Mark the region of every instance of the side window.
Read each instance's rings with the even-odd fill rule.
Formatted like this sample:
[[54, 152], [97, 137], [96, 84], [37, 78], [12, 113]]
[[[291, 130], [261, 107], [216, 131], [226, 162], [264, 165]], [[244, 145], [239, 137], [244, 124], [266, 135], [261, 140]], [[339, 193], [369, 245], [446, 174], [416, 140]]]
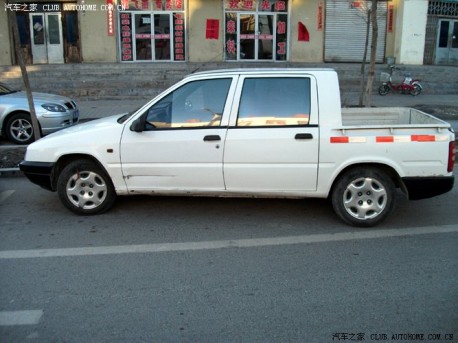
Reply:
[[148, 113], [146, 119], [146, 130], [159, 129], [207, 127], [219, 126], [220, 124], [227, 96], [232, 80], [233, 79], [215, 79], [190, 82], [177, 89], [148, 109]]
[[250, 78], [245, 80], [243, 86], [238, 114], [237, 126], [277, 126], [308, 125], [310, 113], [310, 78], [304, 78], [271, 77], [273, 78]]

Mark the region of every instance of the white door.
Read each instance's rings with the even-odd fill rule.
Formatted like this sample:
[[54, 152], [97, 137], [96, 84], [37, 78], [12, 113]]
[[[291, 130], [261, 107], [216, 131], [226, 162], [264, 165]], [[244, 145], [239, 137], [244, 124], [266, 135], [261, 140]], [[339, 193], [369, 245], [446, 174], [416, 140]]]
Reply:
[[213, 78], [215, 79], [190, 81], [177, 88], [147, 109], [142, 116], [144, 120], [141, 126], [142, 132], [131, 131], [129, 127], [125, 128], [121, 143], [121, 159], [123, 172], [129, 191], [143, 192], [148, 191], [188, 191], [220, 192], [225, 189], [222, 166], [224, 147], [224, 140], [227, 130], [227, 120], [230, 104], [226, 107], [226, 100], [232, 84], [232, 78]]
[[[317, 106], [316, 99], [311, 98], [311, 89], [316, 87], [314, 78], [306, 77], [245, 77], [240, 80], [236, 93], [241, 94], [239, 103], [234, 104], [226, 140], [224, 159], [224, 173], [227, 192], [239, 192], [254, 191], [272, 195], [285, 192], [296, 194], [306, 191], [316, 190], [318, 166], [319, 129], [317, 119]], [[311, 119], [317, 121], [313, 125]]]
[[458, 20], [440, 19], [438, 25], [438, 32], [436, 50], [435, 64], [458, 64]]
[[64, 63], [63, 48], [63, 40], [61, 16], [61, 13], [38, 13], [34, 14], [30, 14], [30, 27], [32, 48], [33, 62], [35, 64], [52, 63]]

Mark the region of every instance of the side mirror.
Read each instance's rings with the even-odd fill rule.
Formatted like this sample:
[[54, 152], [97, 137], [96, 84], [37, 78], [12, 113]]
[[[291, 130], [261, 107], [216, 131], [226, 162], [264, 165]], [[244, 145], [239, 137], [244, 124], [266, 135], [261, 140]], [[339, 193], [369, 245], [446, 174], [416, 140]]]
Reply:
[[138, 118], [131, 124], [130, 129], [131, 131], [135, 132], [139, 132], [139, 133], [144, 131], [145, 125], [144, 116], [142, 116]]

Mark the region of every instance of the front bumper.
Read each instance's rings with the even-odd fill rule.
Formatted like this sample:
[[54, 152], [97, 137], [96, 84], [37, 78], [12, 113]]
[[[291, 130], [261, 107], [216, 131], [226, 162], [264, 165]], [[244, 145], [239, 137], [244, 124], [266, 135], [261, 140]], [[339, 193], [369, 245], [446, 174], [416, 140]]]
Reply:
[[448, 177], [407, 177], [401, 178], [407, 190], [408, 198], [411, 200], [418, 200], [432, 197], [443, 194], [449, 191], [453, 188], [454, 182], [454, 176]]
[[75, 108], [64, 113], [56, 113], [48, 112], [39, 114], [39, 121], [41, 126], [41, 130], [44, 136], [54, 132], [58, 131], [71, 126], [76, 125], [79, 121], [79, 109]]
[[36, 162], [22, 161], [19, 165], [20, 169], [29, 180], [47, 190], [54, 191], [52, 180], [52, 175], [54, 163], [44, 162]]

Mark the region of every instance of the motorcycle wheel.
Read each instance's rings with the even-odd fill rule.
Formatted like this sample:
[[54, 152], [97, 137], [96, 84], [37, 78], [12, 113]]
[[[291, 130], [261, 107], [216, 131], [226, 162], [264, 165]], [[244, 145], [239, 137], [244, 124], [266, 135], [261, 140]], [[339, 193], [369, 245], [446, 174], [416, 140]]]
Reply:
[[390, 87], [386, 84], [382, 84], [378, 89], [378, 93], [383, 96], [387, 95], [390, 91]]
[[416, 96], [420, 94], [422, 90], [422, 87], [418, 84], [413, 84], [410, 93], [412, 96]]

